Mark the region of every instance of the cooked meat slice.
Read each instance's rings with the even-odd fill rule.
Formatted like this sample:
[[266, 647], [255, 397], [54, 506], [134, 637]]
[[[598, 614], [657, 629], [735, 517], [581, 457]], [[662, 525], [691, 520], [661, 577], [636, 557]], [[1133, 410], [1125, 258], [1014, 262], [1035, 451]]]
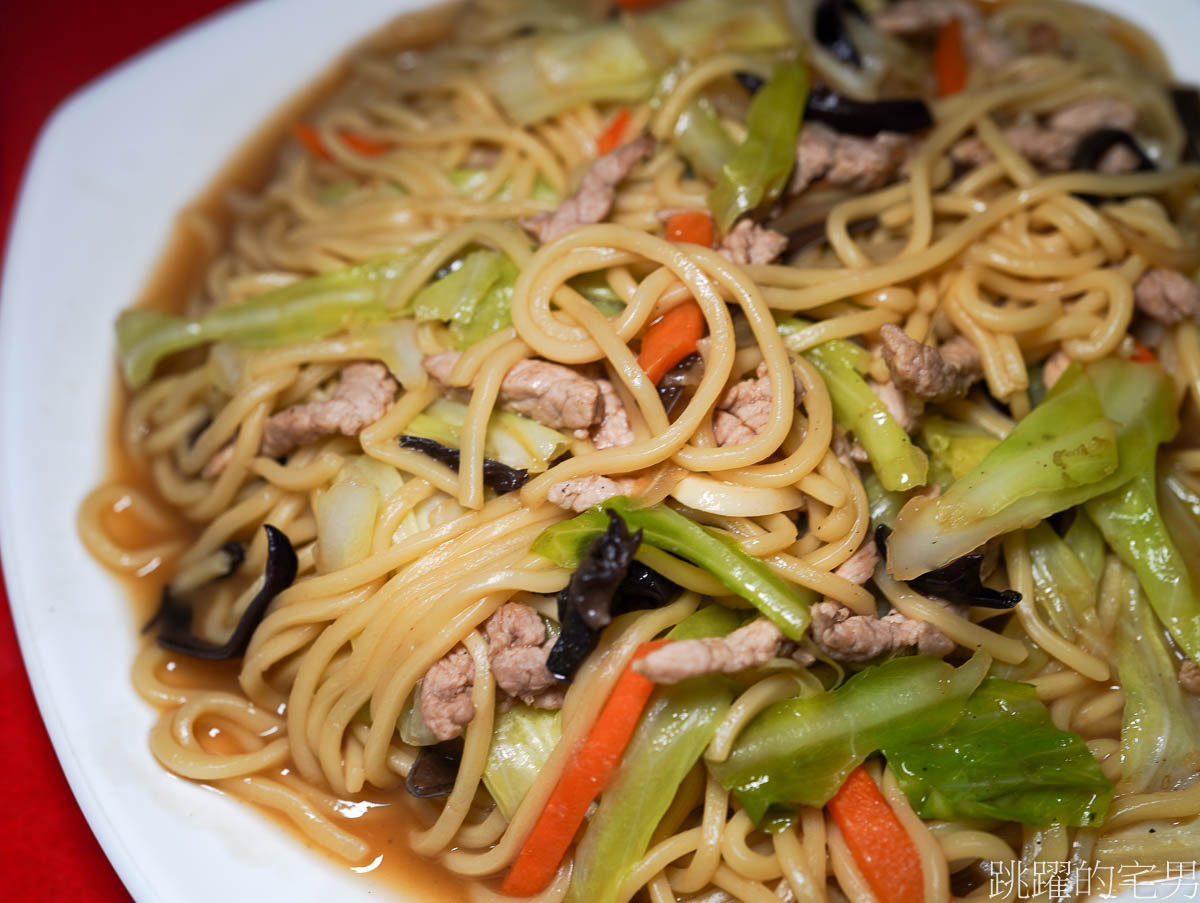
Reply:
[[879, 560], [879, 555], [875, 543], [869, 534], [856, 551], [845, 561], [833, 571], [836, 575], [856, 585], [862, 586], [872, 577]]
[[550, 502], [564, 509], [581, 512], [619, 495], [628, 495], [633, 493], [639, 481], [635, 478], [624, 477], [612, 478], [602, 475], [589, 475], [553, 484], [549, 489], [547, 497]]
[[812, 627], [814, 640], [818, 647], [831, 658], [841, 661], [866, 661], [906, 648], [914, 647], [918, 653], [941, 657], [953, 650], [955, 645], [932, 624], [907, 618], [898, 611], [892, 611], [882, 618], [854, 615], [844, 605], [826, 599], [814, 606]]
[[561, 202], [556, 210], [521, 219], [521, 224], [544, 245], [584, 225], [602, 222], [608, 216], [613, 204], [617, 188], [638, 162], [654, 152], [656, 141], [651, 135], [644, 135], [596, 159], [585, 174], [575, 194]]
[[759, 265], [772, 263], [786, 248], [788, 241], [787, 237], [771, 229], [763, 227], [747, 218], [742, 218], [722, 240], [716, 251], [732, 262], [741, 265]]
[[753, 621], [723, 637], [682, 640], [667, 644], [634, 663], [634, 669], [655, 683], [672, 684], [691, 677], [715, 673], [734, 673], [764, 664], [772, 658], [781, 655], [790, 645], [778, 627], [764, 617]]
[[546, 668], [546, 661], [554, 643], [554, 639], [547, 639], [545, 626], [539, 614], [530, 606], [509, 602], [501, 606], [488, 620], [485, 625], [488, 642], [489, 665], [498, 687], [506, 693], [531, 705], [548, 690], [556, 685], [555, 679]]
[[1106, 151], [1100, 159], [1096, 167], [1097, 171], [1104, 174], [1117, 174], [1134, 172], [1138, 170], [1142, 162], [1138, 156], [1131, 148], [1124, 144], [1115, 144]]
[[632, 444], [636, 437], [630, 425], [626, 410], [612, 383], [607, 380], [595, 380], [601, 395], [601, 406], [600, 423], [593, 433], [592, 440], [597, 449], [624, 447]]
[[[329, 399], [294, 405], [271, 415], [266, 422], [258, 453], [263, 456], [274, 458], [328, 435], [355, 436], [386, 413], [399, 387], [384, 365], [376, 362], [354, 362], [343, 368], [338, 383]], [[209, 477], [218, 475], [226, 467], [234, 449], [231, 443], [221, 449], [206, 465], [203, 475]]]
[[[1074, 151], [1079, 139], [1074, 133], [1056, 131], [1034, 124], [1014, 126], [1003, 130], [1003, 135], [1018, 153], [1040, 168], [1052, 171], [1065, 171], [1070, 168]], [[968, 136], [955, 143], [950, 150], [951, 158], [960, 165], [968, 167], [978, 166], [992, 160], [991, 150], [976, 136]]]
[[1043, 383], [1047, 391], [1052, 389], [1072, 362], [1072, 358], [1060, 349], [1050, 355], [1043, 364], [1042, 375]]
[[765, 429], [769, 421], [772, 393], [765, 362], [759, 365], [755, 378], [740, 381], [730, 388], [719, 402], [713, 416], [713, 427], [716, 441], [719, 446], [741, 445], [751, 441]]
[[[501, 381], [498, 402], [503, 409], [525, 415], [551, 428], [576, 430], [589, 428], [599, 421], [602, 410], [601, 390], [596, 381], [582, 375], [567, 367], [541, 360], [523, 360], [514, 365]], [[424, 367], [440, 383], [447, 386], [449, 374], [459, 356], [460, 352], [445, 352], [425, 358]]]
[[868, 385], [894, 419], [906, 432], [910, 432], [916, 425], [916, 418], [908, 403], [903, 391], [899, 389], [893, 381], [878, 382], [873, 379], [868, 379]]
[[1118, 129], [1127, 132], [1132, 131], [1138, 121], [1138, 113], [1134, 105], [1124, 98], [1102, 95], [1082, 98], [1058, 108], [1050, 115], [1047, 124], [1051, 130], [1068, 133], [1081, 137], [1102, 128]]
[[1200, 286], [1193, 280], [1178, 271], [1163, 267], [1153, 267], [1145, 272], [1134, 285], [1134, 298], [1138, 310], [1165, 325], [1173, 325], [1183, 321], [1200, 319]]
[[987, 29], [985, 21], [979, 10], [965, 0], [900, 0], [887, 6], [873, 18], [873, 22], [881, 31], [900, 36], [924, 35], [937, 31], [957, 17], [962, 22], [964, 51], [970, 60], [987, 68], [994, 67], [1010, 60], [1016, 55], [1016, 49], [1008, 39]]
[[860, 192], [878, 188], [893, 180], [904, 163], [910, 143], [908, 136], [884, 131], [870, 138], [841, 134], [814, 122], [801, 128], [797, 146], [797, 160], [790, 187], [791, 193], [799, 193], [818, 181]]
[[1194, 662], [1190, 660], [1184, 662], [1180, 669], [1179, 676], [1179, 683], [1181, 687], [1186, 693], [1196, 696], [1200, 696], [1200, 667]]
[[[1137, 120], [1137, 110], [1122, 97], [1096, 96], [1074, 101], [1051, 112], [1047, 125], [1025, 124], [1008, 127], [1003, 130], [1004, 137], [1019, 153], [1038, 167], [1051, 171], [1065, 171], [1071, 168], [1075, 149], [1083, 137], [1101, 128], [1115, 128], [1130, 132]], [[960, 165], [974, 167], [989, 161], [992, 156], [987, 146], [977, 137], [969, 136], [957, 142], [950, 150], [951, 157]], [[1137, 168], [1139, 161], [1129, 148], [1118, 144], [1101, 159], [1100, 170], [1106, 172], [1128, 172]]]
[[474, 662], [466, 648], [460, 645], [453, 649], [431, 667], [420, 683], [419, 702], [421, 717], [437, 739], [443, 741], [459, 736], [472, 719], [475, 711], [471, 693], [474, 679]]
[[981, 359], [978, 350], [964, 337], [956, 336], [937, 349], [916, 342], [897, 326], [886, 323], [880, 330], [883, 358], [897, 388], [923, 399], [934, 401], [943, 401], [963, 396], [982, 375]]

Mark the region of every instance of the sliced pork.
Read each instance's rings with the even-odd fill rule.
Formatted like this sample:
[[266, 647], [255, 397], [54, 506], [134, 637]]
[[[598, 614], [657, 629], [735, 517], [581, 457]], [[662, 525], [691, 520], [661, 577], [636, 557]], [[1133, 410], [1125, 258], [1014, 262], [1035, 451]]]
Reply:
[[[356, 362], [348, 365], [341, 371], [338, 383], [329, 399], [294, 405], [271, 415], [266, 422], [258, 453], [263, 456], [274, 458], [328, 435], [355, 436], [384, 415], [392, 404], [399, 387], [384, 365], [376, 362]], [[219, 450], [208, 463], [203, 472], [204, 477], [214, 477], [224, 470], [233, 454], [233, 444]]]
[[937, 349], [915, 341], [895, 324], [886, 324], [880, 328], [881, 352], [896, 387], [922, 399], [934, 401], [945, 401], [965, 395], [969, 389], [982, 375], [981, 357], [975, 346], [961, 336], [954, 337]]
[[561, 202], [556, 210], [522, 219], [520, 224], [544, 245], [582, 226], [604, 221], [610, 213], [618, 186], [639, 162], [653, 153], [657, 143], [652, 136], [644, 135], [596, 159], [585, 174], [575, 194]]
[[1195, 281], [1175, 270], [1163, 267], [1153, 267], [1145, 272], [1134, 285], [1134, 300], [1138, 310], [1165, 325], [1173, 325], [1183, 321], [1200, 319], [1200, 288]]

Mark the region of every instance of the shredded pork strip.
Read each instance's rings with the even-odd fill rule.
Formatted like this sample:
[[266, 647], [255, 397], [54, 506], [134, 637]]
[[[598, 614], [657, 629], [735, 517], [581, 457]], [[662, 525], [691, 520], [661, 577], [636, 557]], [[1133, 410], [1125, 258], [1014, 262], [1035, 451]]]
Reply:
[[982, 377], [982, 364], [980, 352], [963, 336], [955, 336], [938, 349], [916, 342], [897, 326], [886, 324], [880, 328], [881, 352], [896, 388], [925, 400], [944, 401], [964, 396], [972, 385]]
[[617, 187], [640, 161], [654, 153], [656, 140], [651, 135], [644, 135], [596, 159], [585, 174], [575, 194], [560, 203], [554, 211], [522, 219], [521, 223], [524, 228], [537, 237], [540, 243], [546, 244], [569, 233], [582, 226], [604, 221], [610, 213], [615, 197]]
[[1175, 270], [1162, 267], [1155, 267], [1146, 271], [1135, 283], [1134, 298], [1137, 309], [1158, 322], [1169, 326], [1188, 320], [1200, 320], [1200, 288], [1194, 280]]
[[[258, 453], [263, 456], [274, 458], [285, 454], [293, 449], [329, 435], [355, 436], [384, 415], [391, 406], [399, 387], [384, 365], [376, 362], [356, 362], [348, 365], [341, 371], [338, 383], [329, 399], [294, 405], [271, 415], [266, 422]], [[232, 442], [216, 453], [204, 468], [203, 477], [214, 477], [222, 472], [232, 457], [233, 447]]]

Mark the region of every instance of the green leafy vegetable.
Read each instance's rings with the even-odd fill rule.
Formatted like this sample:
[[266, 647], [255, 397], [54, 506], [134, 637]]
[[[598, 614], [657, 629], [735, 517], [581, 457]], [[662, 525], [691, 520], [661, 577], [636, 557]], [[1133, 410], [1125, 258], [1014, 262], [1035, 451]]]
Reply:
[[1114, 790], [1080, 736], [1057, 729], [1032, 686], [988, 677], [971, 696], [963, 718], [939, 736], [884, 745], [883, 754], [919, 816], [940, 819], [996, 819], [1038, 826], [1057, 824], [1093, 827], [1102, 823]]
[[1089, 366], [1086, 373], [1077, 366], [1070, 367], [1048, 395], [983, 461], [936, 499], [912, 499], [902, 508], [889, 541], [889, 568], [897, 579], [910, 579], [965, 554], [992, 537], [1034, 525], [1040, 520], [1117, 488], [1152, 464], [1156, 446], [1175, 432], [1172, 389], [1160, 368], [1114, 359]]
[[920, 433], [922, 441], [931, 454], [935, 463], [943, 468], [949, 477], [938, 480], [944, 487], [964, 476], [977, 466], [1000, 441], [996, 436], [973, 424], [949, 420], [935, 415], [925, 416]]
[[410, 304], [410, 310], [417, 320], [447, 322], [459, 348], [465, 348], [511, 324], [510, 305], [518, 268], [504, 255], [491, 249], [473, 250], [456, 263], [450, 273], [431, 283], [415, 295]]
[[1136, 793], [1174, 790], [1200, 770], [1200, 722], [1196, 701], [1186, 696], [1178, 684], [1176, 659], [1169, 650], [1158, 624], [1133, 573], [1122, 566], [1117, 572], [1114, 588], [1121, 603], [1116, 639], [1119, 677], [1125, 699], [1121, 737], [1123, 788], [1126, 792]]
[[520, 704], [496, 714], [491, 742], [482, 779], [485, 786], [506, 818], [511, 818], [541, 771], [561, 738], [561, 712], [534, 708]]
[[1097, 581], [1070, 547], [1048, 523], [1042, 522], [1027, 532], [1026, 538], [1032, 565], [1036, 601], [1045, 612], [1055, 630], [1064, 638], [1071, 639], [1082, 629], [1097, 630], [1095, 606]]
[[838, 689], [818, 695], [779, 702], [765, 709], [742, 732], [726, 762], [712, 766], [718, 779], [732, 790], [757, 823], [772, 805], [798, 804], [821, 806], [836, 792], [850, 772], [873, 752], [942, 733], [960, 719], [968, 698], [983, 679], [990, 663], [986, 656], [977, 655], [958, 669], [929, 656], [900, 657], [859, 672]]
[[[530, 125], [563, 110], [588, 102], [627, 102], [647, 99], [653, 94], [659, 75], [656, 62], [646, 57], [633, 33], [620, 22], [606, 21], [568, 32], [544, 33], [508, 45], [497, 60], [484, 71], [484, 79], [506, 112], [520, 125]], [[716, 50], [746, 52], [779, 49], [792, 41], [785, 18], [771, 0], [745, 0], [734, 7], [722, 0], [679, 0], [637, 15], [644, 34], [670, 56], [694, 58]]]
[[737, 146], [721, 123], [711, 102], [702, 96], [691, 101], [677, 119], [673, 135], [675, 148], [697, 174], [714, 183], [719, 180], [726, 164], [735, 154]]
[[1134, 570], [1158, 618], [1189, 657], [1200, 660], [1200, 601], [1185, 561], [1158, 511], [1154, 471], [1152, 467], [1147, 471], [1137, 474], [1121, 488], [1091, 501], [1086, 506], [1088, 514], [1100, 529], [1109, 545], [1127, 566]]
[[720, 229], [726, 232], [740, 215], [778, 197], [782, 191], [795, 164], [797, 138], [809, 87], [807, 70], [801, 62], [780, 64], [773, 75], [755, 95], [749, 106], [746, 121], [746, 138], [724, 165], [709, 198], [709, 206]]
[[[884, 488], [895, 493], [923, 486], [928, 474], [928, 460], [924, 452], [913, 444], [910, 438], [871, 389], [859, 370], [870, 361], [870, 352], [848, 340], [834, 339], [799, 352], [820, 372], [830, 395], [835, 420], [843, 429], [852, 432], [865, 451]], [[786, 345], [790, 336], [809, 324], [797, 318], [789, 318], [779, 322], [778, 326]]]
[[1098, 583], [1104, 571], [1106, 548], [1103, 536], [1081, 507], [1075, 510], [1071, 523], [1064, 535], [1064, 540], [1094, 581]]
[[171, 354], [214, 341], [226, 341], [245, 347], [266, 348], [322, 338], [355, 324], [401, 315], [387, 305], [390, 290], [411, 265], [413, 255], [393, 255], [315, 276], [264, 294], [243, 303], [216, 308], [198, 318], [190, 319], [142, 309], [125, 310], [117, 319], [118, 356], [125, 381], [132, 388], [138, 388], [149, 380], [160, 360]]
[[564, 567], [575, 567], [592, 541], [607, 529], [608, 520], [605, 509], [615, 512], [625, 520], [630, 530], [642, 529], [644, 543], [679, 556], [710, 572], [733, 593], [745, 599], [772, 621], [791, 639], [801, 641], [811, 620], [810, 605], [818, 601], [815, 593], [805, 591], [803, 595], [775, 574], [760, 560], [743, 551], [733, 540], [718, 534], [661, 504], [637, 509], [628, 498], [618, 496], [572, 519], [550, 527], [535, 540], [532, 550]]
[[[551, 462], [565, 452], [570, 442], [569, 438], [561, 433], [520, 414], [496, 411], [490, 415], [485, 441], [485, 456], [511, 467], [537, 473], [546, 470]], [[462, 429], [467, 413], [467, 405], [444, 398], [435, 400], [409, 423], [405, 432], [410, 435], [431, 439], [451, 448], [460, 447]]]

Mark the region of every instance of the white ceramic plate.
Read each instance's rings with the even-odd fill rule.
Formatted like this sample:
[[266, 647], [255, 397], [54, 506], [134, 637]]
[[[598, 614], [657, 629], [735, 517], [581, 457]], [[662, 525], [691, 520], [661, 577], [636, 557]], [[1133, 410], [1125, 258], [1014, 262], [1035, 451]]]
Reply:
[[[146, 745], [153, 713], [133, 692], [127, 675], [136, 645], [124, 592], [87, 555], [76, 537], [73, 515], [83, 495], [101, 479], [114, 367], [112, 321], [138, 293], [162, 248], [174, 214], [202, 189], [254, 128], [356, 39], [404, 10], [420, 5], [420, 0], [263, 0], [213, 18], [132, 61], [69, 99], [45, 127], [26, 175], [5, 266], [0, 323], [0, 539], [12, 610], [32, 684], [61, 763], [88, 820], [123, 881], [138, 902], [209, 903], [213, 900], [377, 900], [390, 892], [305, 850], [296, 838], [236, 801], [170, 776], [155, 763]], [[1193, 0], [1099, 1], [1134, 16], [1158, 36], [1185, 77], [1200, 82], [1200, 61], [1192, 47], [1200, 29], [1200, 5]], [[1177, 899], [1195, 896], [1189, 887]]]

